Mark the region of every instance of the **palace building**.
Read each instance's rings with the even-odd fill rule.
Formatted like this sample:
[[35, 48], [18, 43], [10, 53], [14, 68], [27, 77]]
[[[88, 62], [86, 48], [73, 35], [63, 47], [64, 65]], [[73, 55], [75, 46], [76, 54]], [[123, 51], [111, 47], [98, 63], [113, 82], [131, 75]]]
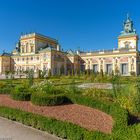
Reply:
[[72, 71], [77, 72], [88, 70], [95, 72], [99, 72], [103, 71], [104, 73], [111, 74], [112, 72], [119, 73], [124, 76], [129, 76], [132, 74], [140, 75], [140, 54], [138, 50], [138, 42], [139, 38], [133, 26], [133, 22], [128, 16], [123, 26], [123, 30], [118, 37], [118, 49], [99, 51], [83, 52], [79, 50], [76, 52], [70, 50], [66, 52], [62, 50], [57, 40], [37, 33], [32, 33], [21, 36], [15, 50], [13, 50], [10, 54], [4, 52], [0, 57], [0, 75], [8, 71], [14, 71], [18, 73], [24, 71], [31, 69], [37, 72], [40, 70], [48, 72], [51, 71], [51, 75], [61, 74], [65, 74], [72, 73]]

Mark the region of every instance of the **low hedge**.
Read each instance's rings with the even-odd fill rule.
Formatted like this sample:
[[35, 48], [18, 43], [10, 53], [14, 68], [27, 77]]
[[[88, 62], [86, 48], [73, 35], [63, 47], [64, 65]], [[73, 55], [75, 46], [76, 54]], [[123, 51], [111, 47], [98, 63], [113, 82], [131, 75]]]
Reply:
[[128, 111], [122, 108], [117, 104], [104, 102], [102, 101], [100, 101], [96, 99], [78, 94], [68, 94], [67, 96], [72, 102], [73, 103], [79, 104], [87, 106], [98, 109], [112, 116], [114, 121], [113, 132], [114, 134], [118, 134], [115, 132], [121, 132], [126, 130], [124, 129], [128, 126], [129, 116]]
[[[129, 126], [125, 127], [125, 131], [116, 131], [114, 132], [110, 135], [104, 134], [100, 132], [94, 131], [89, 131], [74, 124], [67, 122], [54, 119], [31, 113], [7, 107], [0, 106], [0, 116], [13, 120], [13, 121], [17, 121], [26, 125], [31, 126], [37, 129], [44, 131], [46, 131], [51, 134], [54, 134], [62, 138], [70, 140], [139, 140], [140, 138], [140, 124], [136, 124], [132, 126]], [[120, 127], [122, 128], [121, 125]]]
[[63, 104], [67, 102], [67, 97], [63, 95], [50, 95], [43, 93], [35, 93], [33, 94], [32, 94], [31, 98], [31, 102], [36, 105], [45, 106], [45, 105], [50, 106], [59, 105]]
[[29, 126], [31, 126], [38, 129], [49, 132], [49, 133], [54, 134], [62, 138], [70, 140], [104, 140], [108, 140], [112, 137], [110, 135], [104, 134], [100, 132], [87, 131], [86, 129], [82, 128], [81, 127], [71, 123], [63, 121], [60, 121], [55, 119], [49, 118], [39, 115], [27, 112], [26, 112], [16, 109], [5, 107], [1, 107], [0, 105], [0, 116], [10, 119], [14, 121], [17, 121]]
[[15, 100], [24, 101], [30, 101], [31, 97], [31, 93], [26, 93], [22, 92], [24, 93], [20, 92], [22, 93], [18, 92], [13, 93], [15, 92], [12, 93], [10, 94], [11, 98]]
[[0, 94], [10, 94], [12, 89], [13, 88], [8, 87], [10, 88], [6, 87], [4, 88], [0, 88]]
[[128, 125], [129, 117], [128, 111], [122, 108], [118, 105], [113, 103], [108, 103], [94, 99], [90, 97], [84, 96], [80, 94], [75, 94], [57, 95], [52, 95], [52, 96], [42, 93], [38, 93], [36, 94], [32, 94], [31, 98], [31, 102], [34, 104], [39, 105], [58, 105], [66, 103], [72, 103], [79, 104], [87, 106], [98, 109], [112, 116], [114, 121], [113, 132], [113, 133], [117, 131], [119, 133], [121, 131], [125, 131], [125, 129]]
[[31, 95], [31, 93], [30, 88], [23, 85], [19, 85], [17, 86], [12, 90], [11, 94], [10, 94], [12, 99], [22, 101], [30, 101]]

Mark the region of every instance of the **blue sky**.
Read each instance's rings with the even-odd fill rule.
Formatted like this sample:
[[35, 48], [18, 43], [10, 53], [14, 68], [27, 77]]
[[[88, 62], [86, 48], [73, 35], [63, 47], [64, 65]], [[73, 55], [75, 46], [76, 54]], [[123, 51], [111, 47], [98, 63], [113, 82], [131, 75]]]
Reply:
[[123, 20], [126, 19], [126, 14], [129, 13], [134, 22], [134, 25], [136, 29], [138, 34], [140, 33], [140, 13], [139, 9], [140, 1], [138, 0], [1, 0], [0, 9], [0, 52], [4, 51], [2, 50], [10, 51], [15, 48], [15, 43], [17, 42], [19, 37], [21, 33], [36, 32], [58, 39], [61, 45], [65, 50], [72, 49], [76, 50], [78, 48], [86, 50], [91, 50], [108, 49], [117, 48], [117, 38], [119, 34], [122, 29]]

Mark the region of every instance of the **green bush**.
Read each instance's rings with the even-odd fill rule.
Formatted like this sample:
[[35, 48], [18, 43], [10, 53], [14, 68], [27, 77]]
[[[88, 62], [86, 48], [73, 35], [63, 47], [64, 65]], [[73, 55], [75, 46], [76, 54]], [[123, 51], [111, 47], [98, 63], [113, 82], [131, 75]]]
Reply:
[[26, 87], [21, 85], [19, 85], [15, 87], [11, 94], [11, 98], [15, 100], [26, 101], [30, 101], [31, 95], [31, 90], [30, 92], [29, 88]]
[[35, 93], [33, 94], [32, 94], [31, 98], [31, 102], [36, 105], [44, 106], [47, 105], [47, 106], [60, 105], [66, 103], [68, 101], [66, 96], [62, 95], [48, 95], [44, 93]]
[[[34, 128], [49, 132], [49, 133], [54, 134], [62, 138], [72, 140], [139, 140], [140, 138], [140, 124], [136, 124], [132, 126], [122, 127], [117, 131], [114, 132], [110, 135], [104, 134], [100, 132], [93, 131], [89, 131], [74, 124], [67, 122], [54, 119], [53, 119], [39, 115], [23, 111], [16, 109], [5, 107], [0, 106], [0, 116], [16, 121], [20, 122], [26, 125], [34, 127]], [[119, 111], [118, 113], [120, 113]]]
[[[38, 129], [49, 132], [49, 133], [54, 134], [62, 138], [72, 140], [98, 140], [100, 139], [109, 140], [110, 136], [99, 132], [95, 132], [91, 131], [90, 132], [83, 128], [74, 124], [67, 122], [49, 118], [41, 116], [41, 115], [34, 114], [27, 112], [22, 111], [17, 109], [14, 109], [6, 107], [0, 107], [0, 116], [10, 119], [14, 121], [17, 121], [29, 126], [31, 126]], [[90, 137], [93, 136], [95, 137]]]
[[10, 94], [12, 89], [11, 87], [5, 87], [0, 89], [0, 94]]
[[0, 82], [0, 94], [10, 94], [13, 87], [8, 83]]
[[30, 101], [31, 93], [20, 93], [16, 92], [18, 93], [12, 93], [11, 95], [12, 99], [22, 101]]

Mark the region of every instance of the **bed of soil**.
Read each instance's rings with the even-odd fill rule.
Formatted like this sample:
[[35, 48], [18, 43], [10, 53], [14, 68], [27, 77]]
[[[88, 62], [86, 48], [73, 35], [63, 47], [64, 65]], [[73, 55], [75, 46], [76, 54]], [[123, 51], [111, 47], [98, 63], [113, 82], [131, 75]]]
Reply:
[[70, 123], [76, 124], [80, 126], [89, 130], [94, 130], [102, 132], [109, 134], [111, 134], [111, 133], [113, 126], [113, 120], [111, 116], [99, 110], [91, 108], [86, 106], [75, 104], [64, 105], [56, 106], [40, 106], [34, 105], [29, 101], [16, 101], [10, 98], [9, 95], [0, 95], [0, 106], [4, 106], [13, 108], [20, 109], [24, 111], [30, 112], [57, 119], [58, 120], [72, 122]]

